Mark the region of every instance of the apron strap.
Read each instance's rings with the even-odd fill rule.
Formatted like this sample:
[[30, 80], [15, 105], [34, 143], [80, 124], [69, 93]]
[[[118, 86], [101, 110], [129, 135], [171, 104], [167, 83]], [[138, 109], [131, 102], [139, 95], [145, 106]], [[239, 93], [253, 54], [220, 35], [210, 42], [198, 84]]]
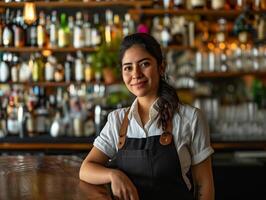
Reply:
[[[118, 149], [120, 149], [124, 146], [126, 138], [128, 123], [129, 123], [128, 116], [130, 109], [130, 107], [126, 112], [120, 128], [119, 134]], [[172, 131], [173, 127], [172, 123], [172, 119], [168, 121], [166, 129], [164, 133], [160, 136], [160, 140], [159, 140], [161, 145], [167, 145], [171, 143], [172, 141], [173, 136], [172, 135]]]
[[128, 124], [128, 116], [130, 109], [130, 107], [126, 112], [120, 128], [119, 135], [118, 149], [121, 149], [124, 145], [126, 137]]

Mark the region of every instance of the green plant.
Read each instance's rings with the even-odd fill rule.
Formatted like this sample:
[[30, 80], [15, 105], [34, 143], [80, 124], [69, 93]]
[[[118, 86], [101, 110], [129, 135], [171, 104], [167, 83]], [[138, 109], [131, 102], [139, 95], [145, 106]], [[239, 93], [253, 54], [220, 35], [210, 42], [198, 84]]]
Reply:
[[92, 57], [92, 65], [95, 69], [97, 71], [102, 71], [104, 67], [105, 68], [111, 68], [115, 69], [118, 68], [118, 47], [120, 43], [119, 42], [121, 41], [116, 40], [109, 44], [105, 43], [102, 43], [99, 47], [97, 51]]

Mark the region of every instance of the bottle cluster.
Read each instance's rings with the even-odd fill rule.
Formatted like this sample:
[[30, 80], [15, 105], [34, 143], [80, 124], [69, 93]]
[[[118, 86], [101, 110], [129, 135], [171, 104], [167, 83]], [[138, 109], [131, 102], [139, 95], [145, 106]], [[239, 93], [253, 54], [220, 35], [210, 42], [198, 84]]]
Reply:
[[24, 22], [22, 11], [19, 9], [15, 11], [14, 10], [6, 9], [5, 14], [2, 15], [0, 19], [0, 46], [9, 47], [23, 47], [27, 46], [45, 48], [57, 48], [72, 47], [76, 48], [91, 47], [96, 47], [104, 42], [109, 43], [116, 39], [133, 32], [135, 28], [134, 22], [128, 13], [122, 16], [115, 14], [109, 9], [104, 12], [105, 19], [100, 21], [100, 17], [99, 13], [90, 14], [87, 12], [76, 12], [75, 16], [69, 15], [65, 13], [58, 13], [55, 9], [50, 14], [40, 10], [38, 18], [33, 24], [28, 24]]

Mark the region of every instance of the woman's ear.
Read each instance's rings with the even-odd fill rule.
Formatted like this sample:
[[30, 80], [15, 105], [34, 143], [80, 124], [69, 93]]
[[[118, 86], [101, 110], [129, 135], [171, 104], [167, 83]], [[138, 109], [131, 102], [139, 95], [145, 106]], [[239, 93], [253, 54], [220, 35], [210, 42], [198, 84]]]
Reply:
[[165, 65], [163, 64], [161, 64], [159, 68], [159, 70], [160, 76], [164, 76], [165, 72]]

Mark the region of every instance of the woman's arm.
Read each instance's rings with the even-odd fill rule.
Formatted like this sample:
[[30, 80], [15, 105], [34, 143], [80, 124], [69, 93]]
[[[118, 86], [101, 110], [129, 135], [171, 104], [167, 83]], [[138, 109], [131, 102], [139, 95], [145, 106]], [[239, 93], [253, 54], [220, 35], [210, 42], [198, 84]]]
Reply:
[[90, 152], [87, 156], [82, 163], [79, 174], [80, 179], [86, 182], [93, 184], [102, 184], [111, 183], [112, 193], [113, 191], [114, 196], [119, 198], [119, 199], [123, 198], [121, 199], [139, 200], [137, 190], [131, 181], [122, 171], [105, 167], [105, 165], [107, 162], [109, 158], [105, 154], [95, 147], [93, 147]]
[[193, 178], [194, 186], [195, 199], [200, 200], [214, 200], [215, 196], [213, 178], [211, 161], [211, 157], [209, 156], [207, 159], [200, 163], [193, 166], [192, 167], [192, 174]]
[[102, 184], [109, 183], [110, 181], [110, 172], [111, 170], [105, 167], [104, 167], [108, 160], [108, 156], [107, 156], [102, 152], [95, 147], [93, 147], [87, 156], [82, 163], [79, 174], [80, 179], [86, 182], [93, 184]]

